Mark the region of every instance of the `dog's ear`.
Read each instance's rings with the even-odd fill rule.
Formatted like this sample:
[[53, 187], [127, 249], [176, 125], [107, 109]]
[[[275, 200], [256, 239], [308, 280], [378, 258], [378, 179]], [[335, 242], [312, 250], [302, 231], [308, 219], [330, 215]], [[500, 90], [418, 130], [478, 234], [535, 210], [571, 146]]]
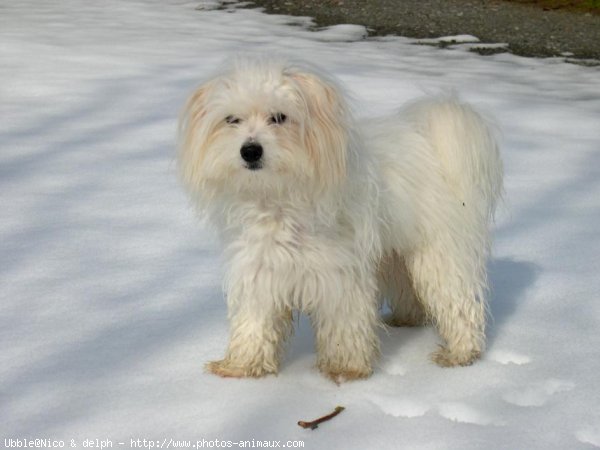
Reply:
[[348, 113], [343, 99], [337, 88], [331, 83], [312, 73], [292, 72], [287, 74], [300, 90], [301, 96], [306, 112], [306, 122], [303, 127], [304, 144], [314, 165], [316, 173], [322, 187], [326, 189], [340, 185], [346, 177], [347, 167], [347, 154], [348, 138], [347, 123]]
[[207, 98], [214, 85], [214, 80], [201, 86], [189, 97], [179, 118], [178, 135], [178, 164], [180, 172], [184, 182], [190, 189], [194, 190], [199, 189], [202, 178], [201, 173], [201, 168], [210, 134], [211, 125], [207, 117], [208, 113], [207, 108]]

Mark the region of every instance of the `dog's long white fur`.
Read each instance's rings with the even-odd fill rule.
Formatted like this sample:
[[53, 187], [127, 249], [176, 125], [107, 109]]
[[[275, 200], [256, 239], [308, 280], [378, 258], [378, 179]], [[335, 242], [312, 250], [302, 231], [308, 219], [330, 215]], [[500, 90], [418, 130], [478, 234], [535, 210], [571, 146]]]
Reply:
[[[284, 341], [291, 332], [293, 310], [309, 313], [316, 333], [318, 368], [336, 381], [369, 376], [378, 353], [378, 308], [383, 300], [390, 302], [392, 325], [416, 325], [431, 321], [437, 328], [445, 344], [432, 357], [440, 366], [469, 365], [484, 350], [486, 313], [486, 260], [490, 248], [489, 227], [502, 187], [502, 164], [491, 128], [474, 109], [451, 96], [421, 99], [389, 117], [355, 121], [336, 82], [319, 71], [301, 64], [267, 58], [239, 58], [220, 75], [206, 82], [190, 98], [181, 117], [179, 163], [182, 179], [204, 216], [216, 227], [224, 243], [227, 266], [225, 286], [231, 329], [230, 342], [224, 359], [208, 364], [208, 370], [223, 376], [260, 376], [278, 371]], [[259, 143], [263, 150], [260, 169], [252, 171], [240, 156], [240, 148], [247, 142]], [[285, 114], [285, 122], [275, 125], [270, 118], [276, 113]]]

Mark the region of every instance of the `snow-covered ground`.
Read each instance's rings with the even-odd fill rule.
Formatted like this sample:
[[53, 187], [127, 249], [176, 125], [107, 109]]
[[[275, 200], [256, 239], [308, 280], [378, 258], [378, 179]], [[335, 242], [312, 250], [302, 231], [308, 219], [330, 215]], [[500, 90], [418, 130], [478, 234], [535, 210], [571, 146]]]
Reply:
[[[484, 57], [468, 52], [464, 46], [442, 50], [397, 37], [363, 40], [364, 28], [347, 25], [316, 32], [308, 31], [309, 19], [265, 15], [256, 10], [210, 10], [210, 4], [175, 0], [21, 1], [2, 2], [0, 18], [0, 439], [60, 439], [80, 447], [84, 439], [112, 439], [114, 447], [130, 448], [132, 439], [249, 440], [304, 440], [305, 448], [528, 449], [600, 448], [600, 69], [567, 64], [559, 59], [525, 59], [506, 54]], [[248, 51], [279, 52], [314, 61], [338, 76], [353, 94], [366, 115], [390, 111], [423, 92], [455, 89], [462, 97], [494, 115], [504, 132], [503, 153], [506, 170], [506, 202], [497, 219], [494, 256], [490, 263], [493, 323], [489, 326], [489, 350], [481, 361], [468, 368], [440, 369], [427, 359], [438, 340], [432, 329], [394, 329], [382, 334], [383, 358], [370, 380], [335, 386], [314, 369], [313, 336], [306, 320], [300, 320], [279, 376], [256, 380], [222, 379], [203, 373], [203, 362], [223, 356], [227, 338], [226, 310], [222, 299], [220, 255], [213, 236], [202, 229], [177, 182], [173, 159], [177, 114], [187, 94], [227, 55]], [[343, 413], [314, 431], [301, 429], [296, 423], [329, 413], [337, 404], [347, 407]]]

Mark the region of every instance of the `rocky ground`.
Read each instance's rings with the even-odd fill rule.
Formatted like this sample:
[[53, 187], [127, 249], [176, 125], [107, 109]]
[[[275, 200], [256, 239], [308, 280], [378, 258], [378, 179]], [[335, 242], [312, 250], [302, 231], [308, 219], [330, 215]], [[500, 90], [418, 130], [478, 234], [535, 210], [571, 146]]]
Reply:
[[265, 7], [265, 12], [309, 16], [314, 17], [318, 27], [341, 23], [361, 24], [367, 26], [373, 35], [395, 34], [409, 37], [426, 38], [462, 34], [474, 35], [484, 42], [508, 44], [508, 51], [525, 56], [568, 56], [578, 59], [591, 59], [600, 60], [600, 16], [593, 8], [580, 10], [547, 7], [537, 2], [512, 2], [495, 0], [253, 0], [253, 6]]

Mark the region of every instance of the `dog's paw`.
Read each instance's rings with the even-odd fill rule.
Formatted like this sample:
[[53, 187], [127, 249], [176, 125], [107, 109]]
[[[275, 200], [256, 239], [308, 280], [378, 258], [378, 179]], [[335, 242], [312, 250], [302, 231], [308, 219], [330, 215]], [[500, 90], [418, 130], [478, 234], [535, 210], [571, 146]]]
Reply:
[[468, 366], [474, 363], [481, 356], [481, 352], [474, 350], [467, 352], [459, 353], [461, 352], [454, 352], [445, 347], [440, 347], [440, 349], [430, 355], [430, 359], [438, 365], [442, 367]]
[[427, 320], [423, 317], [410, 317], [402, 318], [396, 317], [392, 314], [388, 314], [383, 317], [383, 321], [385, 325], [392, 327], [418, 327], [422, 326], [427, 325]]
[[257, 378], [272, 374], [276, 374], [276, 371], [270, 371], [260, 366], [253, 366], [255, 365], [245, 366], [238, 365], [227, 359], [208, 362], [205, 366], [205, 370], [210, 373], [227, 378], [237, 378], [252, 377]]
[[328, 378], [338, 385], [345, 382], [368, 378], [372, 373], [372, 369], [340, 369], [324, 368], [320, 368], [320, 371]]

